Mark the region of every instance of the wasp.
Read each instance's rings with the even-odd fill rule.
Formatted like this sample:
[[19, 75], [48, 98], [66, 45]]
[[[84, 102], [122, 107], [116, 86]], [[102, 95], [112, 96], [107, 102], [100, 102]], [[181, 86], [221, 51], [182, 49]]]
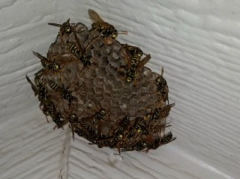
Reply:
[[72, 53], [77, 56], [77, 57], [82, 56], [83, 52], [84, 54], [84, 49], [79, 40], [77, 36], [77, 34], [73, 26], [71, 25], [70, 20], [69, 18], [67, 21], [62, 24], [52, 23], [47, 23], [50, 25], [60, 27], [60, 29], [59, 33], [61, 41], [64, 42], [63, 37], [65, 35], [71, 35], [69, 34], [73, 33], [75, 41], [76, 41], [76, 45], [72, 46], [71, 50], [71, 54]]
[[47, 100], [48, 96], [48, 94], [46, 93], [48, 93], [46, 88], [41, 85], [39, 88], [38, 93], [38, 97], [40, 101]]
[[107, 112], [103, 109], [99, 109], [101, 110], [95, 114], [95, 119], [100, 120], [101, 120], [105, 117], [106, 113]]
[[141, 141], [139, 141], [139, 143], [138, 141], [134, 147], [135, 150], [137, 151], [141, 151], [147, 147], [145, 142]]
[[81, 129], [81, 133], [85, 136], [86, 136], [87, 139], [94, 143], [96, 143], [96, 141], [98, 137], [97, 132], [93, 127], [93, 126], [90, 121], [92, 121], [93, 117], [94, 116], [89, 116], [91, 117], [85, 117], [78, 120], [79, 124], [79, 126]]
[[164, 118], [168, 116], [171, 109], [175, 104], [174, 102], [173, 104], [167, 105], [161, 108], [156, 108], [153, 113], [151, 119], [152, 120], [156, 120]]
[[137, 133], [147, 135], [149, 133], [146, 127], [144, 126], [146, 125], [141, 124], [137, 124], [135, 127]]
[[61, 89], [63, 98], [69, 102], [69, 106], [70, 105], [72, 101], [77, 99], [77, 98], [73, 96], [71, 91], [67, 88], [63, 88]]
[[142, 50], [140, 48], [133, 46], [131, 46], [127, 44], [123, 45], [123, 47], [126, 50], [124, 51], [125, 55], [125, 59], [128, 66], [128, 69], [126, 75], [126, 81], [129, 83], [135, 80], [137, 73], [141, 71], [146, 63], [150, 60], [151, 56], [150, 55], [146, 55], [142, 60], [143, 53], [144, 54]]
[[126, 44], [124, 44], [123, 47], [125, 50], [125, 52], [128, 58], [127, 61], [129, 67], [135, 64], [136, 66], [137, 62], [138, 64], [141, 58], [144, 53], [143, 52], [140, 48]]
[[79, 45], [77, 45], [74, 43], [67, 42], [68, 44], [68, 48], [71, 54], [72, 54], [78, 58], [83, 64], [85, 66], [89, 65], [91, 64], [91, 60], [92, 56], [91, 53], [88, 53], [84, 50], [86, 49], [79, 48]]
[[44, 68], [47, 69], [54, 71], [58, 71], [60, 69], [60, 65], [55, 62], [52, 62], [48, 60], [48, 59], [37, 52], [33, 51], [34, 56], [35, 56], [41, 60], [41, 63]]
[[136, 68], [132, 67], [127, 71], [126, 77], [127, 75], [126, 81], [129, 83], [133, 81], [134, 81], [134, 80], [136, 76]]
[[71, 32], [72, 34], [73, 28], [71, 26], [70, 21], [70, 17], [67, 21], [62, 24], [52, 23], [48, 23], [48, 25], [57, 26], [55, 27], [60, 27], [60, 32], [59, 33], [61, 38], [61, 40], [64, 34], [68, 34], [68, 36]]
[[44, 81], [42, 77], [43, 73], [43, 69], [41, 69], [41, 70], [34, 74], [35, 75], [34, 82], [36, 85], [37, 86], [43, 85], [44, 83]]
[[40, 108], [46, 116], [48, 116], [54, 114], [55, 110], [55, 108], [54, 104], [50, 101], [49, 100], [44, 102], [42, 100], [40, 103]]
[[161, 144], [161, 142], [160, 137], [155, 137], [151, 135], [147, 136], [146, 140], [145, 144], [146, 142], [146, 148], [147, 148], [145, 152], [147, 152], [151, 149], [157, 149]]
[[[102, 132], [103, 121], [105, 118], [107, 114], [108, 113], [104, 110], [106, 109], [100, 108], [99, 110], [92, 115], [88, 117], [82, 119], [84, 120], [81, 120], [82, 126], [82, 127], [86, 129], [87, 129], [87, 130], [89, 134], [89, 135], [96, 136], [93, 138], [97, 139], [101, 139], [106, 137]], [[85, 122], [82, 121], [88, 121], [90, 122], [90, 126], [89, 123]]]
[[[41, 110], [42, 110], [46, 117], [47, 121], [48, 122], [49, 122], [47, 118], [50, 114], [53, 114], [55, 110], [54, 105], [49, 102], [48, 97], [47, 90], [40, 82], [37, 86], [34, 84], [33, 83], [27, 75], [26, 74], [26, 78], [27, 80], [30, 84], [34, 92], [35, 96], [38, 96], [39, 102], [40, 100], [40, 104], [39, 106]], [[36, 81], [38, 81], [37, 79]]]
[[51, 114], [52, 119], [56, 124], [58, 128], [60, 128], [64, 126], [65, 125], [65, 121], [63, 120], [61, 115], [59, 114], [61, 113], [53, 112], [55, 113]]
[[27, 80], [30, 84], [36, 96], [37, 95], [40, 102], [40, 108], [46, 116], [51, 116], [53, 120], [56, 124], [58, 128], [62, 127], [65, 124], [64, 121], [61, 120], [61, 116], [60, 114], [56, 112], [56, 109], [53, 103], [48, 99], [47, 90], [45, 87], [40, 84], [39, 83], [38, 87], [34, 84], [33, 83], [27, 75], [26, 74], [26, 78]]
[[147, 148], [146, 152], [147, 152], [151, 149], [157, 149], [159, 146], [164, 145], [173, 141], [177, 138], [175, 136], [174, 138], [171, 132], [169, 132], [162, 138], [158, 137], [148, 136], [147, 141], [146, 139]]
[[70, 43], [69, 48], [70, 52], [75, 56], [82, 61], [83, 65], [86, 66], [91, 64], [91, 60], [92, 56], [91, 53], [87, 53], [85, 50], [85, 49], [80, 50], [80, 48], [76, 45], [72, 43]]
[[82, 62], [84, 66], [92, 65], [91, 64], [92, 62], [91, 61], [92, 55], [91, 54], [87, 54], [85, 53], [81, 59]]
[[161, 141], [159, 137], [154, 137], [156, 138], [152, 137], [151, 138], [150, 142], [149, 140], [147, 144], [147, 148], [146, 152], [147, 152], [151, 149], [156, 149], [161, 145]]
[[83, 130], [79, 129], [81, 128], [77, 128], [73, 131], [75, 132], [80, 136], [84, 136], [84, 134]]
[[92, 45], [94, 41], [98, 39], [100, 37], [104, 39], [104, 44], [105, 44], [109, 45], [112, 44], [113, 40], [117, 38], [118, 34], [127, 34], [127, 32], [125, 31], [118, 32], [113, 25], [110, 24], [106, 22], [102, 19], [98, 13], [91, 9], [89, 9], [88, 12], [90, 18], [93, 22], [92, 26], [91, 31], [100, 33], [99, 34], [99, 36], [98, 36], [91, 41], [88, 45], [88, 47]]
[[98, 147], [101, 148], [105, 146], [111, 146], [111, 143], [113, 139], [113, 136], [108, 136], [110, 137], [102, 137], [101, 139], [97, 139], [96, 144], [97, 142]]
[[138, 116], [135, 120], [135, 122], [131, 129], [131, 132], [130, 132], [128, 137], [137, 136], [143, 135], [147, 135], [149, 133], [147, 127], [147, 125], [144, 119], [139, 117]]
[[129, 139], [134, 138], [135, 142], [134, 143], [129, 145], [129, 146], [124, 147], [123, 151], [134, 150], [140, 151], [146, 148], [146, 144], [143, 140], [143, 136], [148, 135], [146, 134], [150, 134], [149, 133], [144, 120], [141, 118], [136, 118], [135, 122], [134, 124], [130, 126], [130, 122], [129, 122], [125, 124], [128, 124], [127, 130], [125, 130], [125, 134], [121, 133], [117, 136], [115, 137], [118, 137], [118, 141], [116, 144], [116, 145], [119, 151], [121, 146], [123, 146], [124, 142], [129, 141]]
[[107, 114], [106, 110], [102, 108], [92, 116], [93, 121], [92, 119], [93, 124], [91, 125], [93, 125], [95, 130], [98, 135], [98, 139], [105, 139], [107, 136], [103, 133], [101, 132], [103, 132], [102, 129], [104, 126], [104, 125], [108, 125], [103, 121], [106, 120]]
[[81, 50], [79, 49], [77, 45], [73, 43], [69, 43], [69, 49], [72, 54], [78, 58], [81, 59], [83, 55]]
[[91, 128], [93, 127], [88, 126], [87, 129], [87, 137], [89, 140], [94, 142], [95, 144], [98, 138], [98, 136], [95, 130], [96, 129]]
[[130, 123], [130, 120], [128, 116], [127, 116], [123, 118], [119, 125], [125, 129], [127, 129]]
[[99, 32], [100, 36], [103, 37], [106, 43], [106, 44], [110, 44], [113, 42], [110, 40], [115, 39], [116, 39], [118, 35], [118, 33], [114, 26], [106, 22], [100, 17], [98, 13], [91, 9], [89, 9], [88, 12], [90, 18], [93, 22], [92, 27], [92, 29], [90, 30]]
[[122, 146], [123, 146], [124, 142], [124, 136], [122, 134], [118, 134], [120, 135], [114, 137], [112, 142], [114, 143], [112, 143], [114, 146], [115, 147], [118, 149], [118, 153], [120, 154]]
[[168, 132], [161, 140], [162, 145], [163, 144], [166, 144], [176, 139], [176, 137], [173, 137], [172, 133], [170, 132]]
[[26, 74], [26, 78], [28, 82], [28, 84], [29, 82], [34, 92], [35, 96], [37, 96], [37, 94], [40, 101], [45, 100], [46, 100], [48, 96], [47, 95], [47, 91], [45, 87], [40, 84], [41, 85], [36, 86], [30, 79]]
[[67, 44], [69, 52], [75, 56], [80, 60], [81, 60], [84, 66], [90, 65], [91, 64], [91, 60], [92, 56], [91, 53], [87, 53], [85, 49], [86, 48], [83, 48], [78, 40], [77, 35], [75, 38], [77, 43], [75, 43], [67, 41]]
[[59, 88], [59, 86], [52, 80], [48, 80], [49, 87], [53, 90], [57, 91]]
[[72, 113], [74, 114], [71, 114], [69, 118], [69, 122], [74, 123], [78, 122], [78, 118], [76, 114]]
[[72, 131], [72, 136], [74, 140], [74, 133], [76, 128], [75, 127], [75, 126], [78, 122], [78, 118], [76, 114], [72, 113], [74, 114], [71, 114], [68, 121], [70, 122], [70, 127]]
[[61, 68], [59, 64], [55, 62], [52, 62], [48, 67], [49, 70], [55, 71], [55, 72], [60, 70]]
[[120, 139], [119, 140], [123, 139], [124, 135], [124, 133], [128, 130], [130, 122], [129, 117], [127, 116], [125, 117], [120, 121], [118, 126], [119, 126], [115, 132], [115, 135], [116, 139]]
[[57, 112], [53, 102], [49, 100], [44, 100], [46, 101], [41, 101], [40, 106], [40, 108], [46, 116], [47, 118], [47, 116], [51, 116], [52, 120], [55, 122], [56, 126], [57, 127], [59, 128], [64, 126], [65, 125], [65, 121], [61, 119], [63, 118], [61, 117], [60, 113]]
[[127, 145], [129, 146], [123, 147], [125, 148], [121, 151], [133, 151], [131, 150], [141, 151], [145, 149], [146, 147], [147, 149], [147, 143], [142, 139], [136, 139], [136, 141], [132, 144]]
[[39, 91], [37, 86], [33, 83], [27, 75], [26, 76], [25, 75], [26, 79], [31, 86], [31, 87], [34, 92], [35, 96], [38, 95]]
[[168, 101], [169, 104], [168, 95], [168, 86], [166, 80], [163, 78], [164, 68], [162, 68], [161, 73], [161, 75], [160, 76], [156, 78], [156, 82], [158, 91], [160, 92], [162, 96], [164, 101]]
[[145, 126], [147, 126], [145, 121], [141, 118], [137, 118], [135, 121], [134, 128], [136, 133], [139, 134], [147, 135], [149, 133], [147, 127]]
[[127, 132], [129, 132], [130, 124], [131, 123], [129, 117], [127, 116], [125, 116], [119, 123], [117, 130], [114, 132], [114, 136], [112, 141], [111, 144], [112, 148], [113, 146], [117, 147], [119, 153], [120, 155], [120, 149], [121, 149], [128, 138], [129, 133]]
[[32, 51], [33, 55], [40, 59], [41, 63], [44, 68], [48, 68], [48, 67], [51, 63], [47, 58], [43, 56], [39, 53], [34, 51]]

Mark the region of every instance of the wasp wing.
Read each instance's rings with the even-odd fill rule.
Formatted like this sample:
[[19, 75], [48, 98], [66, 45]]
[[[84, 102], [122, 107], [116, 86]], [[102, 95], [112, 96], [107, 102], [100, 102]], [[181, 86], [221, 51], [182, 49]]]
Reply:
[[105, 22], [103, 20], [97, 12], [91, 9], [89, 9], [88, 12], [90, 19], [94, 22]]

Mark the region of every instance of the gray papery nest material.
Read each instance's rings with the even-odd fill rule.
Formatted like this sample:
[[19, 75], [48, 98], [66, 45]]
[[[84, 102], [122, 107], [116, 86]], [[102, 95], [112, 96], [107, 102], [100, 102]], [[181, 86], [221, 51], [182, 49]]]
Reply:
[[171, 108], [175, 104], [169, 104], [168, 99], [168, 88], [166, 80], [163, 77], [163, 69], [161, 74], [154, 73], [148, 68], [144, 66], [150, 59], [150, 55], [144, 54], [140, 48], [126, 44], [122, 44], [116, 40], [118, 33], [114, 26], [102, 20], [98, 14], [93, 10], [89, 10], [89, 14], [93, 22], [91, 29], [88, 29], [83, 23], [72, 23], [68, 20], [62, 24], [49, 23], [49, 24], [61, 28], [54, 43], [51, 44], [46, 57], [43, 56], [36, 52], [33, 52], [41, 61], [43, 68], [35, 74], [34, 84], [27, 76], [27, 79], [40, 102], [40, 108], [46, 116], [51, 116], [52, 120], [56, 123], [56, 127], [60, 128], [67, 124], [71, 127], [74, 137], [74, 133], [87, 139], [100, 147], [109, 146], [107, 147], [116, 148], [120, 151], [143, 150], [155, 149], [162, 145], [170, 142], [175, 139], [170, 132], [165, 132], [165, 128], [170, 126], [165, 122]]

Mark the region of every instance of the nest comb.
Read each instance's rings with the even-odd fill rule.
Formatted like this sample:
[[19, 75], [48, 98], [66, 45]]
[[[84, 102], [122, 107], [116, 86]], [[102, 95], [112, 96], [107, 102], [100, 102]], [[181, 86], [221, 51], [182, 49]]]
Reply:
[[35, 74], [34, 83], [26, 76], [27, 79], [40, 102], [40, 108], [46, 116], [50, 116], [55, 123], [57, 128], [61, 128], [66, 125], [69, 125], [73, 132], [85, 138], [99, 147], [106, 147], [116, 148], [120, 151], [144, 150], [155, 149], [162, 145], [170, 142], [175, 139], [170, 132], [165, 132], [165, 128], [169, 126], [165, 120], [174, 104], [169, 104], [168, 99], [168, 88], [167, 83], [163, 76], [163, 69], [161, 74], [154, 73], [144, 65], [150, 60], [150, 55], [145, 55], [140, 48], [126, 44], [123, 44], [116, 40], [118, 33], [114, 26], [102, 20], [100, 16], [93, 10], [89, 10], [90, 17], [93, 21], [92, 27], [89, 30], [83, 23], [72, 23], [68, 20], [62, 24], [50, 23], [48, 25], [58, 26], [60, 29], [55, 42], [51, 44], [46, 57], [43, 56], [36, 52], [32, 53], [40, 59], [43, 68]]

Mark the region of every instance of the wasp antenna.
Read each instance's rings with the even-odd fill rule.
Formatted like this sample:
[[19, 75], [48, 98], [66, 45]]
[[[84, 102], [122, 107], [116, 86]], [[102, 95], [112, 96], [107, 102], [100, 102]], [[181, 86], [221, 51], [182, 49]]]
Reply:
[[88, 9], [88, 13], [89, 15], [92, 14], [97, 13], [92, 9]]
[[75, 139], [74, 130], [72, 127], [72, 139], [74, 140]]
[[49, 122], [48, 117], [46, 116], [45, 117], [48, 124]]
[[61, 24], [53, 23], [48, 23], [48, 25], [59, 27], [63, 26]]
[[121, 34], [128, 35], [128, 31], [119, 31], [118, 34]]
[[33, 84], [29, 77], [27, 75], [25, 76], [27, 80], [30, 84]]
[[40, 59], [41, 62], [43, 67], [47, 67], [48, 62], [49, 63], [47, 58], [38, 53], [39, 52], [32, 51], [34, 55], [35, 56]]
[[161, 76], [163, 76], [164, 72], [164, 67], [162, 67], [161, 70]]
[[33, 55], [37, 57], [41, 60], [47, 60], [47, 58], [43, 56], [39, 53], [38, 52], [32, 51]]

